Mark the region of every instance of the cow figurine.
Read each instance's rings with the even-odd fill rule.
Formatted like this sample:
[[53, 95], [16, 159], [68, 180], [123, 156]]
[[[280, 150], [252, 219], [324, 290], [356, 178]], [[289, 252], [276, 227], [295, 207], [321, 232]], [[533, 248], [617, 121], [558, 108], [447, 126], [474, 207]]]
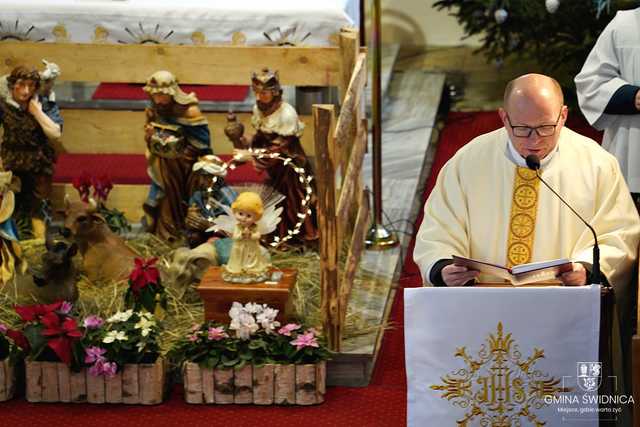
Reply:
[[134, 260], [137, 255], [125, 242], [122, 238], [111, 231], [103, 217], [97, 212], [97, 204], [91, 198], [89, 203], [79, 202], [71, 202], [65, 197], [65, 227], [69, 229], [77, 245], [83, 260], [83, 269], [85, 273], [92, 282], [98, 281], [121, 280], [126, 279], [134, 265]]

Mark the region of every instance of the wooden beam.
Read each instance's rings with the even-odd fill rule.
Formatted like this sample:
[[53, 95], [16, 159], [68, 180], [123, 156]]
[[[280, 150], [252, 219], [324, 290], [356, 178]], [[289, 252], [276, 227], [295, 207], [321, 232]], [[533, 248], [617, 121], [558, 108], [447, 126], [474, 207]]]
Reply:
[[330, 105], [314, 105], [312, 109], [315, 131], [315, 145], [317, 161], [316, 173], [318, 222], [320, 238], [320, 276], [321, 298], [321, 312], [324, 331], [327, 337], [328, 347], [334, 351], [340, 351], [341, 343], [342, 326], [340, 322], [341, 307], [340, 309], [338, 274], [338, 246], [337, 225], [335, 215], [335, 166], [332, 161], [327, 146], [330, 134], [331, 117], [334, 107]]
[[339, 45], [341, 54], [339, 91], [340, 99], [343, 101], [346, 95], [351, 78], [357, 59], [358, 54], [360, 49], [359, 36], [357, 29], [349, 27], [341, 28], [339, 39]]
[[[145, 146], [143, 136], [144, 113], [139, 111], [93, 110], [64, 109], [62, 113], [65, 123], [61, 147], [61, 152], [74, 153], [83, 153], [140, 154], [145, 152]], [[231, 154], [233, 150], [232, 144], [224, 134], [227, 113], [204, 113], [209, 122], [213, 150], [215, 154]], [[306, 125], [301, 142], [307, 156], [313, 157], [315, 150], [313, 138], [313, 121], [311, 115], [300, 116], [300, 120]], [[251, 134], [255, 132], [251, 124], [251, 113], [236, 113], [237, 119], [245, 126], [245, 134]]]
[[250, 73], [264, 67], [279, 70], [282, 84], [300, 86], [338, 86], [342, 80], [341, 73], [342, 53], [338, 47], [281, 47], [259, 46], [209, 46], [114, 44], [83, 44], [16, 42], [0, 42], [0, 74], [5, 74], [18, 65], [25, 64], [39, 67], [43, 58], [58, 64], [63, 71], [58, 80], [89, 82], [119, 82], [142, 83], [155, 71], [165, 69], [173, 71], [182, 83], [199, 84], [225, 84], [246, 85], [250, 83]]
[[[331, 120], [327, 142], [327, 147], [330, 158], [334, 165], [340, 165], [340, 154], [337, 148], [334, 136], [336, 121], [336, 115], [332, 110]], [[312, 135], [313, 131], [307, 129], [311, 128], [312, 130], [314, 125], [313, 120], [310, 120], [310, 125], [305, 124], [305, 134], [308, 133]], [[306, 151], [306, 146], [305, 149], [305, 153], [311, 153], [315, 154], [315, 146], [312, 144], [310, 151]], [[336, 181], [336, 188], [339, 184]]]
[[[357, 131], [357, 118], [359, 113], [360, 103], [364, 98], [364, 89], [367, 77], [366, 62], [366, 54], [359, 54], [349, 86], [340, 111], [334, 133], [337, 149], [342, 153], [350, 147]], [[342, 166], [345, 167], [348, 158], [342, 158]]]
[[369, 219], [370, 211], [369, 200], [368, 195], [364, 192], [360, 192], [360, 199], [359, 208], [351, 240], [343, 274], [340, 284], [340, 292], [341, 324], [345, 324], [348, 303], [352, 287], [363, 250], [364, 251], [366, 235], [369, 229], [370, 217]]
[[356, 197], [357, 183], [358, 179], [361, 174], [363, 161], [367, 145], [367, 132], [366, 119], [363, 119], [357, 136], [352, 147], [349, 163], [343, 180], [336, 212], [336, 220], [341, 224], [348, 222], [350, 208], [353, 204]]

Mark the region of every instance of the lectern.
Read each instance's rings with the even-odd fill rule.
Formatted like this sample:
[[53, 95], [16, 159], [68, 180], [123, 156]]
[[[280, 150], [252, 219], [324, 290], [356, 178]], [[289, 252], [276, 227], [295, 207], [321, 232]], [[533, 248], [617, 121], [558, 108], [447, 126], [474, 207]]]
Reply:
[[569, 287], [521, 286], [513, 289], [502, 283], [467, 287], [429, 287], [405, 290], [405, 340], [408, 398], [408, 426], [437, 425], [512, 425], [516, 423], [597, 427], [601, 410], [600, 395], [611, 364], [602, 360], [610, 353], [602, 350], [600, 330], [608, 331], [608, 290], [601, 296], [601, 288], [596, 286]]

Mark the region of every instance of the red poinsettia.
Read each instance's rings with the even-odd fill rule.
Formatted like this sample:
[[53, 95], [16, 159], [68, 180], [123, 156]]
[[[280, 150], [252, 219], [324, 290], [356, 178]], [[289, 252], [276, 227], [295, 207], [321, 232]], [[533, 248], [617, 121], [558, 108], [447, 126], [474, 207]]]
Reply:
[[30, 322], [39, 321], [44, 316], [50, 313], [53, 313], [61, 308], [63, 303], [61, 300], [52, 304], [44, 305], [40, 304], [24, 306], [15, 306], [14, 308], [16, 312], [21, 318], [25, 322]]
[[140, 258], [134, 258], [135, 266], [129, 277], [131, 289], [137, 296], [142, 289], [149, 285], [155, 285], [159, 283], [159, 272], [155, 264], [158, 259], [154, 257], [147, 260]]
[[24, 306], [15, 306], [15, 310], [23, 320], [24, 324], [20, 331], [8, 331], [7, 335], [20, 347], [24, 349], [35, 360], [52, 360], [44, 352], [47, 347], [55, 353], [57, 359], [69, 365], [73, 363], [73, 346], [84, 336], [71, 314], [73, 307], [71, 303], [63, 301], [59, 301], [48, 305], [39, 304]]
[[75, 319], [66, 316], [62, 317], [55, 313], [49, 313], [42, 317], [42, 323], [44, 327], [41, 334], [46, 337], [50, 337], [47, 344], [56, 354], [63, 363], [70, 364], [72, 360], [72, 342], [81, 338], [83, 334], [79, 329]]
[[157, 258], [151, 258], [146, 260], [141, 258], [136, 258], [134, 268], [129, 277], [129, 288], [125, 295], [125, 302], [126, 306], [137, 311], [144, 309], [151, 313], [156, 312], [156, 305], [160, 304], [161, 307], [166, 308], [166, 295], [160, 281], [160, 275], [158, 269], [155, 265]]

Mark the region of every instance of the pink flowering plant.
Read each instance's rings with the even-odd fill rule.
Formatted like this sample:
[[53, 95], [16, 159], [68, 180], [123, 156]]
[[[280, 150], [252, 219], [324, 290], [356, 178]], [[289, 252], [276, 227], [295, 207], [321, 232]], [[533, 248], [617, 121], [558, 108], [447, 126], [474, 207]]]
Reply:
[[105, 174], [98, 176], [93, 176], [86, 171], [72, 179], [72, 185], [77, 191], [82, 201], [89, 204], [91, 198], [96, 203], [98, 212], [104, 217], [111, 230], [117, 233], [123, 233], [131, 231], [131, 227], [123, 212], [116, 209], [110, 209], [106, 207], [106, 202], [109, 194], [114, 187], [111, 178]]
[[196, 363], [205, 368], [211, 369], [217, 367], [232, 367], [241, 365], [238, 355], [238, 351], [237, 340], [231, 337], [227, 328], [223, 325], [216, 322], [210, 321], [202, 324], [197, 324], [193, 325], [187, 334], [173, 346], [168, 355], [168, 358], [177, 365], [181, 364], [186, 361]]
[[88, 172], [84, 172], [79, 176], [77, 176], [72, 179], [72, 185], [77, 191], [80, 197], [83, 202], [88, 203], [91, 191], [92, 183], [91, 177]]
[[[90, 197], [93, 197], [97, 202], [99, 206], [103, 206], [107, 199], [110, 192], [113, 188], [113, 183], [108, 175], [94, 176], [85, 171], [79, 176], [74, 177], [72, 180], [73, 187], [77, 190], [80, 197], [83, 202], [88, 203]], [[93, 187], [93, 195], [90, 194]]]
[[296, 364], [313, 364], [330, 358], [330, 354], [326, 347], [324, 339], [314, 328], [306, 328], [297, 323], [289, 323], [278, 329], [274, 342], [272, 345], [275, 351], [277, 361]]
[[275, 319], [279, 311], [263, 304], [234, 302], [229, 312], [230, 322], [228, 326], [213, 322], [196, 325], [174, 346], [170, 353], [170, 357], [177, 365], [186, 361], [196, 363], [207, 368], [240, 368], [246, 364], [261, 365], [269, 363], [285, 364], [289, 363], [300, 364], [315, 363], [329, 358], [329, 353], [322, 339], [314, 329], [307, 329], [296, 323], [281, 324]]
[[103, 375], [110, 378], [123, 368], [124, 364], [154, 363], [161, 353], [158, 339], [160, 335], [160, 327], [152, 314], [146, 311], [138, 312], [130, 310], [117, 313], [105, 320], [96, 316], [87, 316], [83, 322], [86, 332], [83, 340], [84, 356], [83, 361], [90, 374], [96, 376]]

